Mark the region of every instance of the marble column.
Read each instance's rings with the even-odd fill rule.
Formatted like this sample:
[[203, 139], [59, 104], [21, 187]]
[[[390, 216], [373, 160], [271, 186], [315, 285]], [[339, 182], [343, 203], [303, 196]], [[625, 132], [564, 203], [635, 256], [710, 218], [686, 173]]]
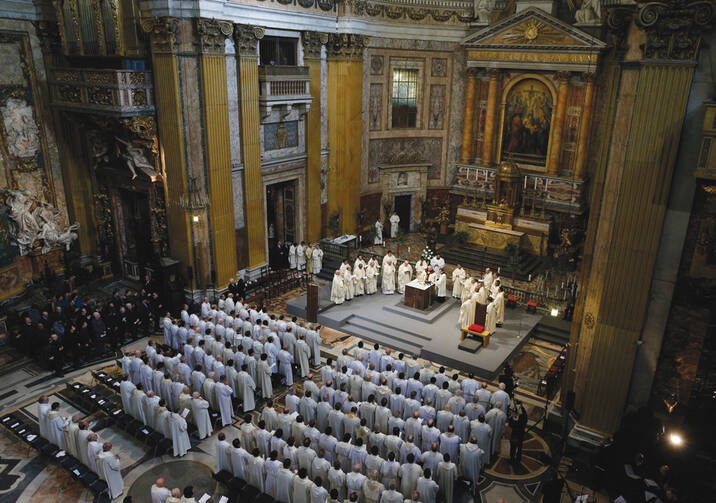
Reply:
[[263, 195], [261, 163], [259, 99], [258, 72], [258, 42], [264, 35], [263, 28], [245, 25], [234, 25], [234, 35], [237, 55], [239, 56], [238, 75], [239, 84], [241, 144], [244, 164], [246, 219], [249, 259], [249, 267], [253, 268], [266, 264], [266, 251], [265, 247]]
[[310, 92], [313, 100], [307, 117], [306, 138], [307, 162], [306, 205], [307, 222], [306, 239], [311, 242], [316, 241], [321, 238], [321, 125], [322, 121], [321, 108], [322, 91], [321, 87], [321, 58], [323, 46], [328, 40], [328, 34], [316, 32], [303, 32], [302, 37], [304, 52], [304, 64], [309, 68], [310, 82]]
[[490, 166], [494, 160], [493, 154], [495, 150], [495, 133], [498, 119], [497, 115], [499, 96], [499, 88], [500, 70], [496, 69], [489, 69], [488, 72], [489, 77], [488, 92], [483, 148], [483, 165]]
[[463, 136], [462, 140], [461, 163], [468, 164], [474, 157], [474, 121], [475, 99], [477, 88], [477, 77], [475, 69], [468, 69], [467, 74], [467, 80], [466, 97], [464, 113]]
[[585, 88], [584, 104], [583, 105], [579, 133], [575, 165], [574, 174], [577, 179], [584, 179], [586, 172], [586, 163], [590, 139], [590, 129], [594, 105], [594, 83], [595, 75], [591, 73], [584, 74]]
[[350, 34], [330, 34], [327, 47], [328, 53], [328, 99], [327, 106], [328, 116], [329, 170], [327, 182], [327, 203], [328, 219], [335, 213], [340, 213], [340, 233], [354, 233], [357, 229], [357, 214], [360, 207], [360, 191], [362, 110], [363, 53], [369, 39], [365, 36]]
[[[193, 267], [194, 255], [192, 234], [189, 213], [177, 202], [187, 194], [187, 173], [185, 141], [185, 132], [182, 119], [181, 80], [178, 69], [179, 35], [181, 21], [175, 18], [165, 17], [163, 18], [144, 18], [141, 22], [142, 29], [150, 36], [157, 123], [164, 165], [165, 179], [164, 183], [167, 219], [167, 231], [171, 256], [179, 261], [186, 267]], [[195, 278], [195, 274], [186, 274], [192, 286]]]
[[562, 146], [563, 130], [566, 115], [567, 101], [569, 85], [569, 73], [565, 72], [558, 72], [557, 77], [559, 84], [557, 94], [557, 103], [552, 126], [551, 138], [547, 163], [547, 174], [553, 176], [557, 176], [560, 169], [560, 162]]
[[575, 326], [578, 332], [568, 365], [576, 407], [580, 414], [579, 424], [589, 431], [612, 434], [619, 426], [625, 406], [641, 332], [644, 325], [657, 252], [662, 234], [670, 187], [694, 71], [693, 61], [642, 61], [621, 69], [614, 121], [603, 126], [613, 132], [604, 139], [609, 144], [608, 157], [600, 179], [595, 179], [584, 257], [586, 282], [575, 310]]
[[208, 183], [209, 214], [211, 247], [215, 276], [214, 285], [218, 290], [227, 286], [230, 278], [235, 276], [237, 269], [231, 165], [231, 154], [228, 109], [228, 97], [226, 72], [225, 39], [232, 34], [232, 23], [210, 19], [197, 19], [196, 24], [197, 39], [200, 55], [202, 111], [206, 171]]

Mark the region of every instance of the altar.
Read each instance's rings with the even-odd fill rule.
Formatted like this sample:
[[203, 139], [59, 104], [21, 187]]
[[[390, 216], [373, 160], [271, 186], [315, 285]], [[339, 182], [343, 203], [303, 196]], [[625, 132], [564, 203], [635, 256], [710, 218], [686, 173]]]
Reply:
[[417, 279], [415, 279], [405, 285], [405, 290], [404, 301], [405, 305], [411, 307], [422, 310], [427, 310], [431, 305], [433, 301], [433, 295], [434, 285], [429, 283], [425, 283]]

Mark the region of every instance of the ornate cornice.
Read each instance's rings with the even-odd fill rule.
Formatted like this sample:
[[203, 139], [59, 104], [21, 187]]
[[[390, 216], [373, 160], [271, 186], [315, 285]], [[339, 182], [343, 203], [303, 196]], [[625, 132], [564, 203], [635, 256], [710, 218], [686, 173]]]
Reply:
[[225, 39], [232, 34], [233, 27], [231, 22], [212, 19], [196, 19], [195, 24], [197, 36], [197, 42], [200, 52], [206, 54], [224, 54], [225, 50]]
[[619, 52], [626, 52], [628, 29], [633, 18], [646, 34], [646, 42], [641, 46], [644, 59], [667, 60], [696, 60], [703, 32], [710, 29], [716, 10], [711, 0], [666, 0], [657, 2], [639, 2], [634, 6], [621, 6], [609, 8], [607, 18], [611, 41]]
[[696, 60], [703, 32], [711, 27], [711, 23], [714, 18], [714, 4], [708, 0], [689, 1], [685, 0], [672, 0], [665, 2], [651, 2], [639, 3], [636, 21], [638, 25], [644, 29], [647, 35], [647, 40], [643, 47], [644, 57], [648, 59]]
[[307, 31], [302, 32], [302, 38], [304, 54], [304, 59], [321, 59], [322, 46], [328, 43], [329, 38], [327, 33]]
[[357, 16], [380, 17], [392, 20], [399, 20], [404, 19], [408, 21], [418, 22], [422, 21], [443, 23], [450, 22], [469, 23], [475, 21], [474, 10], [471, 2], [468, 8], [462, 9], [459, 5], [455, 8], [436, 7], [432, 4], [447, 4], [451, 2], [415, 2], [415, 5], [399, 5], [388, 0], [347, 0], [351, 13]]
[[178, 33], [180, 20], [172, 17], [163, 17], [161, 18], [151, 17], [149, 18], [143, 18], [140, 23], [143, 31], [150, 35], [152, 50], [153, 53], [173, 53], [177, 51], [178, 45]]
[[369, 36], [350, 34], [342, 33], [344, 34], [329, 34], [327, 49], [329, 58], [338, 59], [362, 59], [364, 50], [367, 46], [369, 42]]
[[257, 48], [257, 41], [263, 39], [265, 31], [262, 27], [247, 25], [235, 25], [233, 34], [237, 53], [241, 57], [258, 57]]

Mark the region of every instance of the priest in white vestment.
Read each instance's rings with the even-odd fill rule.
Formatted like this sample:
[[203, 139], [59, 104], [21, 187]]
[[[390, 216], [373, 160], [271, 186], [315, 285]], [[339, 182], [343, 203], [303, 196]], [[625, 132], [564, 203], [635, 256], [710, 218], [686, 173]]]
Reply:
[[89, 441], [87, 447], [88, 454], [87, 455], [89, 463], [88, 467], [94, 472], [98, 474], [100, 478], [104, 479], [100, 464], [98, 462], [98, 457], [102, 450], [102, 445], [98, 438], [97, 434], [93, 433], [88, 438]]
[[366, 281], [366, 270], [364, 265], [362, 262], [357, 264], [354, 270], [355, 296], [360, 296], [365, 293]]
[[377, 279], [379, 274], [379, 270], [380, 266], [375, 258], [371, 258], [366, 267], [366, 294], [370, 295], [376, 293], [377, 289]]
[[436, 294], [439, 301], [444, 301], [446, 297], [447, 293], [447, 279], [446, 274], [441, 270], [436, 271], [437, 279], [435, 283], [436, 290]]
[[490, 449], [491, 457], [499, 454], [501, 447], [501, 441], [505, 431], [505, 425], [507, 418], [505, 413], [501, 410], [502, 402], [498, 401], [495, 405], [485, 416], [485, 420], [492, 429], [491, 445], [484, 450]]
[[400, 218], [395, 211], [393, 213], [390, 218], [391, 230], [391, 238], [394, 238], [393, 239], [397, 237], [400, 229], [399, 226], [400, 222]]
[[62, 438], [62, 449], [76, 458], [78, 457], [77, 443], [76, 439], [79, 428], [79, 422], [82, 416], [74, 415], [70, 421], [66, 421], [63, 431]]
[[355, 278], [352, 271], [352, 267], [347, 264], [342, 273], [344, 282], [345, 292], [345, 300], [351, 300], [355, 295]]
[[296, 269], [297, 265], [297, 249], [294, 243], [292, 243], [289, 249], [288, 256], [290, 269]]
[[124, 491], [124, 485], [121, 473], [120, 460], [119, 456], [111, 453], [112, 444], [107, 442], [102, 447], [102, 453], [98, 456], [103, 478], [106, 482], [108, 486], [108, 492], [112, 500], [121, 497]]
[[267, 354], [262, 354], [257, 366], [257, 376], [262, 398], [271, 398], [272, 394], [272, 383], [271, 381], [272, 371], [267, 358]]
[[321, 272], [322, 266], [323, 252], [316, 243], [312, 252], [313, 269], [313, 273], [317, 275]]
[[345, 282], [340, 270], [336, 270], [335, 274], [333, 278], [331, 293], [331, 301], [335, 304], [341, 304], [345, 301], [346, 293]]
[[160, 478], [150, 487], [150, 492], [152, 503], [165, 503], [167, 499], [171, 496], [171, 491], [165, 487], [165, 478]]
[[171, 436], [173, 444], [173, 454], [180, 457], [186, 454], [191, 447], [189, 436], [187, 430], [187, 423], [184, 417], [183, 417], [178, 413], [171, 413], [170, 420]]
[[457, 465], [450, 461], [449, 455], [445, 454], [442, 462], [438, 463], [435, 475], [440, 490], [439, 492], [442, 498], [445, 503], [453, 503], [453, 498], [455, 483], [457, 479], [458, 475]]
[[259, 455], [258, 449], [254, 449], [251, 456], [248, 457], [247, 462], [247, 472], [248, 478], [247, 482], [258, 489], [261, 493], [265, 493], [265, 485], [266, 475], [265, 460], [261, 457]]
[[383, 294], [393, 294], [395, 291], [395, 273], [396, 271], [395, 266], [392, 260], [388, 260], [384, 262], [382, 277], [382, 288]]
[[291, 503], [311, 503], [311, 489], [314, 485], [312, 481], [307, 478], [307, 472], [305, 468], [300, 468], [298, 471], [298, 476], [293, 479]]
[[232, 446], [229, 450], [229, 454], [231, 462], [232, 470], [233, 475], [243, 480], [246, 480], [246, 469], [248, 453], [241, 445], [241, 441], [237, 438], [232, 441]]
[[249, 367], [245, 363], [238, 377], [240, 396], [243, 402], [243, 412], [248, 412], [254, 410], [255, 406], [255, 400], [254, 393], [256, 389], [256, 385], [251, 375], [245, 370]]
[[233, 473], [230, 458], [230, 452], [231, 446], [227, 440], [224, 432], [219, 432], [217, 436], [216, 450], [217, 466], [217, 472], [226, 471]]
[[305, 246], [305, 242], [301, 242], [296, 248], [296, 252], [297, 270], [302, 272], [305, 268], [306, 263]]
[[482, 281], [485, 288], [489, 290], [492, 285], [493, 281], [493, 275], [489, 267], [485, 268], [485, 273], [483, 277], [483, 281]]
[[217, 383], [214, 390], [219, 407], [223, 427], [232, 423], [232, 414], [233, 410], [232, 401], [233, 389], [226, 384], [226, 376], [222, 375], [219, 379], [219, 383]]
[[490, 425], [485, 422], [485, 414], [480, 414], [477, 419], [472, 421], [471, 424], [470, 436], [477, 438], [477, 444], [485, 453], [485, 464], [489, 465], [492, 457], [491, 447], [492, 443], [492, 429]]
[[60, 415], [59, 406], [60, 406], [59, 402], [52, 402], [51, 409], [47, 417], [48, 423], [48, 440], [56, 446], [61, 448], [62, 444], [62, 436], [65, 424], [68, 420], [66, 418]]
[[439, 488], [438, 484], [432, 479], [432, 473], [430, 469], [425, 469], [422, 477], [419, 478], [416, 485], [416, 489], [420, 496], [420, 501], [423, 503], [436, 503], [437, 496]]
[[476, 296], [469, 296], [466, 301], [461, 304], [458, 325], [461, 328], [472, 325], [474, 321], [474, 317], [476, 308]]
[[209, 402], [201, 398], [199, 392], [194, 392], [192, 402], [192, 413], [197, 427], [199, 438], [203, 439], [211, 435], [213, 430], [209, 412]]
[[295, 356], [298, 364], [301, 377], [303, 378], [309, 374], [310, 370], [309, 362], [310, 354], [310, 349], [305, 341], [305, 336], [301, 334], [301, 337], [296, 341], [295, 352]]
[[453, 285], [452, 290], [452, 296], [455, 298], [460, 298], [462, 293], [462, 287], [466, 272], [459, 263], [453, 271], [452, 276]]
[[413, 270], [409, 262], [406, 259], [400, 266], [398, 270], [398, 292], [402, 294], [405, 292], [405, 285], [410, 282]]
[[496, 324], [499, 327], [504, 324], [504, 314], [505, 296], [504, 291], [502, 287], [498, 287], [498, 291], [495, 297], [494, 302], [496, 306], [497, 319]]
[[93, 433], [89, 430], [88, 425], [85, 421], [81, 421], [79, 425], [79, 430], [77, 434], [77, 444], [78, 454], [77, 459], [79, 459], [85, 466], [89, 466], [88, 451], [89, 438]]
[[46, 395], [41, 395], [38, 401], [38, 410], [37, 414], [40, 433], [40, 436], [50, 441], [48, 433], [49, 431], [48, 424], [48, 415], [50, 411], [50, 404], [48, 403], [48, 399]]
[[379, 219], [374, 223], [375, 231], [374, 244], [377, 245], [381, 245], [383, 242], [383, 225], [380, 221]]
[[478, 446], [476, 437], [472, 437], [469, 443], [460, 445], [460, 474], [472, 483], [475, 488], [477, 485], [484, 461], [484, 451]]

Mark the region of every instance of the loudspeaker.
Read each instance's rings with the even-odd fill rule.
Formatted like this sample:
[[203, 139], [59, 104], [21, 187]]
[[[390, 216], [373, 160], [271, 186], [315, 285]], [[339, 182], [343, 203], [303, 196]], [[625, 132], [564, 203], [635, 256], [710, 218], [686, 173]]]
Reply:
[[575, 398], [576, 398], [575, 393], [572, 389], [567, 392], [565, 404], [566, 408], [569, 412], [574, 410]]
[[306, 305], [307, 316], [306, 317], [309, 322], [313, 323], [317, 322], [318, 306], [318, 285], [314, 283], [308, 284], [307, 295], [307, 307]]

